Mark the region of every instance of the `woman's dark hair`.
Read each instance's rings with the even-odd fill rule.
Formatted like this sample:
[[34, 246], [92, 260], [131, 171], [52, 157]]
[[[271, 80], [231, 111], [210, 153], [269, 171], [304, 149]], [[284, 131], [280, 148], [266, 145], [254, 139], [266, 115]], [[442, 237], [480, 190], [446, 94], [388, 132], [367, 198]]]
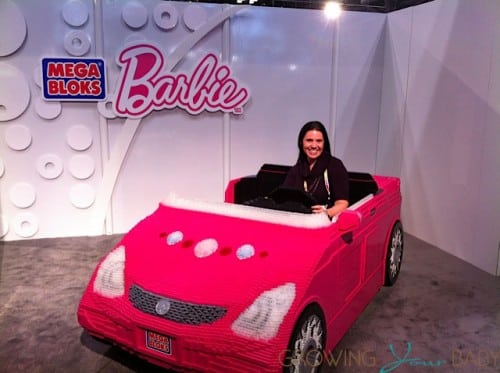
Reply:
[[316, 130], [321, 132], [323, 136], [324, 142], [323, 154], [331, 156], [331, 152], [329, 138], [326, 130], [324, 126], [321, 122], [317, 121], [310, 121], [304, 124], [299, 133], [298, 138], [298, 142], [299, 154], [298, 161], [306, 161], [307, 157], [303, 149], [303, 140], [307, 132], [312, 130]]

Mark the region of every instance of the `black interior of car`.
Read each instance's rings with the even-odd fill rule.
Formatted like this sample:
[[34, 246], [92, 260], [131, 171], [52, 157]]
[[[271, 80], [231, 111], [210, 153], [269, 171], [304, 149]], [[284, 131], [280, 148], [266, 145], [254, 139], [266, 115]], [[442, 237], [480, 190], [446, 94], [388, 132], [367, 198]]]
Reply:
[[[311, 212], [310, 207], [316, 203], [311, 195], [301, 190], [287, 188], [281, 187], [291, 166], [271, 164], [263, 164], [256, 175], [244, 177], [235, 184], [234, 195], [234, 203], [281, 210], [307, 213]], [[349, 205], [353, 204], [370, 194], [376, 194], [378, 190], [378, 186], [370, 173], [352, 172], [348, 172], [349, 178]]]

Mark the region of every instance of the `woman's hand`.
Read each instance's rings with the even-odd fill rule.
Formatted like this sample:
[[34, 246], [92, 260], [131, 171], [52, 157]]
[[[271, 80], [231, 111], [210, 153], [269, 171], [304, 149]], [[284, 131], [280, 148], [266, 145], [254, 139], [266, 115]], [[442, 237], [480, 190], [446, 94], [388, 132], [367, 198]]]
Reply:
[[311, 208], [313, 213], [324, 213], [328, 215], [328, 209], [323, 205], [313, 205]]
[[337, 200], [333, 206], [329, 208], [325, 208], [327, 207], [323, 205], [315, 205], [311, 207], [313, 213], [326, 213], [329, 218], [331, 219], [336, 215], [348, 207], [348, 201], [346, 200]]

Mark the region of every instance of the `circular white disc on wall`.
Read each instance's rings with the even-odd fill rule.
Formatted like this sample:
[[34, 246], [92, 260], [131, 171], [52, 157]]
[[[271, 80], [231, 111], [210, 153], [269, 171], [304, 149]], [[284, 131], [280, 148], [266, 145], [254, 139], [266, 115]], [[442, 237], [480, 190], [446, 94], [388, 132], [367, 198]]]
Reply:
[[190, 30], [195, 31], [204, 24], [207, 20], [207, 14], [204, 8], [198, 5], [191, 5], [186, 8], [183, 18], [185, 24]]
[[2, 16], [2, 20], [0, 23], [0, 56], [2, 57], [10, 55], [19, 49], [22, 45], [26, 37], [27, 29], [26, 21], [22, 12], [16, 4], [10, 0], [2, 0], [0, 3], [0, 15]]
[[89, 207], [94, 203], [95, 199], [95, 192], [92, 186], [84, 183], [80, 183], [73, 186], [70, 191], [70, 200], [72, 204], [76, 207], [81, 209], [85, 209]]
[[40, 97], [35, 100], [35, 111], [40, 117], [44, 119], [51, 120], [57, 118], [61, 114], [62, 110], [62, 104], [58, 101], [45, 101]]
[[97, 104], [97, 108], [100, 114], [106, 118], [109, 119], [113, 119], [117, 117], [113, 110], [113, 106], [114, 96], [109, 94], [107, 100], [103, 101], [99, 101]]
[[86, 54], [90, 49], [90, 38], [88, 34], [83, 31], [79, 30], [74, 30], [67, 32], [64, 38], [64, 45], [65, 49], [70, 55], [77, 56], [82, 56]]
[[31, 184], [23, 182], [14, 184], [10, 189], [9, 196], [11, 201], [16, 207], [21, 208], [27, 208], [33, 205], [36, 199], [36, 193], [34, 188]]
[[60, 176], [63, 171], [63, 163], [60, 157], [56, 155], [52, 154], [44, 154], [37, 159], [37, 170], [42, 177], [46, 179], [54, 179]]
[[156, 24], [160, 29], [167, 30], [174, 28], [177, 24], [178, 20], [178, 14], [176, 8], [172, 4], [166, 3], [159, 3], [154, 9], [153, 14], [153, 18]]
[[130, 27], [135, 29], [143, 27], [147, 23], [148, 17], [148, 13], [146, 7], [142, 4], [135, 1], [130, 1], [126, 4], [125, 4], [122, 10], [122, 18], [126, 24]]
[[69, 0], [64, 4], [62, 11], [62, 16], [65, 22], [69, 25], [75, 27], [79, 27], [83, 25], [88, 21], [89, 17], [89, 10], [85, 3], [79, 0]]
[[[30, 91], [28, 82], [23, 73], [15, 67], [9, 64], [0, 62], [0, 88], [0, 121], [8, 121], [16, 118], [22, 114], [28, 107], [30, 100]], [[0, 38], [2, 37], [0, 31]]]
[[70, 147], [74, 150], [79, 151], [83, 151], [87, 149], [91, 146], [93, 141], [92, 134], [88, 127], [83, 125], [74, 125], [67, 130], [66, 137], [67, 142]]
[[21, 125], [12, 125], [7, 128], [5, 132], [5, 140], [7, 144], [10, 148], [14, 150], [21, 151], [27, 149], [31, 145], [32, 139], [31, 132], [27, 126]]
[[39, 223], [37, 218], [34, 214], [30, 213], [21, 213], [16, 215], [12, 223], [14, 231], [19, 237], [27, 238], [31, 237], [36, 234], [39, 228]]
[[88, 178], [94, 174], [95, 170], [95, 163], [92, 157], [82, 154], [72, 156], [69, 162], [69, 168], [70, 172], [75, 178], [83, 180]]

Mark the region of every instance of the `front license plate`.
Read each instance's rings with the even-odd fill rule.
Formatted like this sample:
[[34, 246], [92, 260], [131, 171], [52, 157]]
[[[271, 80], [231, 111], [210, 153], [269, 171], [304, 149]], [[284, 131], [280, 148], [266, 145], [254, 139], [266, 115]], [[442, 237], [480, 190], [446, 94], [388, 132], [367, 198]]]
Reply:
[[172, 355], [172, 351], [171, 338], [167, 336], [151, 331], [146, 331], [146, 347], [163, 353], [168, 355]]

